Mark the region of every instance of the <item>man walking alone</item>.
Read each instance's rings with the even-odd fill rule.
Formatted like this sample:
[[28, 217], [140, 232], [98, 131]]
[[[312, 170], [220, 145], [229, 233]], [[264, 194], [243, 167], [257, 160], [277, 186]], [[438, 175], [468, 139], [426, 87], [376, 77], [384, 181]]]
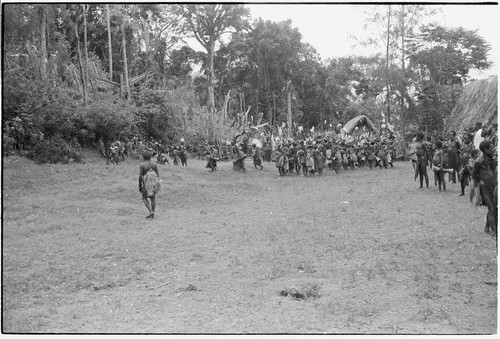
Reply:
[[[157, 164], [152, 161], [150, 152], [146, 151], [143, 155], [144, 162], [140, 164], [139, 185], [139, 190], [142, 194], [142, 199], [150, 214], [145, 218], [154, 218], [155, 209], [156, 205], [155, 198], [160, 189], [160, 182], [158, 169]], [[149, 204], [148, 198], [152, 201]]]

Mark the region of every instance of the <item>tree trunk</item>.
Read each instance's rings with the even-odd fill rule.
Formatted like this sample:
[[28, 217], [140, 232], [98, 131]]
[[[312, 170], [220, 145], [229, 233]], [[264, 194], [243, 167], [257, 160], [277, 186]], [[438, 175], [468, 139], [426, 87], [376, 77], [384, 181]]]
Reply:
[[120, 79], [120, 97], [124, 97], [124, 89], [123, 87], [124, 83], [123, 78], [123, 74], [121, 74], [119, 75]]
[[149, 72], [150, 56], [149, 49], [150, 41], [149, 26], [149, 22], [147, 18], [143, 19], [144, 39], [145, 43], [146, 63], [145, 67], [146, 71], [146, 75], [144, 85], [147, 87], [149, 80]]
[[265, 77], [266, 95], [266, 107], [268, 114], [268, 121], [272, 120], [269, 114], [270, 110], [269, 109], [270, 105], [269, 96], [269, 78], [267, 70], [267, 68], [266, 67]]
[[107, 6], [107, 21], [108, 39], [108, 43], [109, 63], [109, 80], [112, 81], [113, 81], [113, 75], [112, 56], [112, 44], [111, 35], [110, 18], [110, 14], [109, 3]]
[[84, 73], [82, 62], [81, 52], [79, 35], [78, 28], [78, 23], [79, 19], [77, 16], [74, 28], [75, 30], [75, 34], [77, 41], [77, 49], [78, 61], [80, 73], [80, 77], [82, 84], [82, 93], [84, 100], [84, 105], [88, 104], [87, 103], [87, 91]]
[[258, 87], [255, 91], [256, 95], [255, 96], [255, 111], [256, 113], [254, 114], [258, 114], [259, 98], [259, 92]]
[[46, 79], [47, 75], [47, 44], [46, 40], [47, 24], [47, 16], [46, 5], [41, 4], [41, 26], [40, 28], [41, 32], [40, 38], [41, 36], [41, 43], [40, 48], [42, 56], [42, 68], [41, 70], [43, 79]]
[[390, 74], [390, 62], [389, 58], [390, 48], [390, 29], [391, 9], [391, 5], [388, 5], [388, 15], [387, 32], [386, 53], [386, 74], [387, 80], [386, 84], [387, 98], [386, 97], [387, 103], [387, 114], [386, 119], [387, 123], [390, 123], [391, 114], [390, 107], [390, 86], [389, 82]]
[[125, 20], [123, 20], [122, 27], [121, 26], [122, 34], [122, 42], [124, 69], [124, 79], [125, 85], [127, 92], [128, 97], [127, 100], [131, 100], [131, 92], [129, 82], [128, 72], [127, 53], [126, 47], [125, 26]]
[[88, 88], [89, 79], [88, 60], [88, 55], [87, 34], [87, 20], [86, 18], [87, 14], [87, 10], [88, 8], [86, 4], [84, 4], [83, 16], [84, 22], [84, 51], [85, 69], [84, 67], [85, 75], [85, 79], [86, 87]]
[[401, 119], [402, 140], [403, 154], [406, 155], [406, 142], [405, 135], [406, 131], [405, 112], [405, 81], [406, 77], [405, 66], [405, 59], [404, 40], [405, 36], [404, 11], [404, 5], [402, 5], [401, 29], [402, 53], [402, 68], [403, 74], [402, 85], [402, 89], [401, 102], [402, 106]]
[[208, 85], [208, 92], [209, 108], [209, 112], [215, 112], [215, 106], [214, 85], [214, 58], [215, 44], [215, 40], [211, 39], [210, 43], [209, 58], [209, 64]]
[[239, 112], [243, 112], [243, 93], [239, 93], [239, 99], [240, 107]]
[[290, 138], [292, 135], [292, 119], [291, 100], [291, 81], [289, 81], [287, 85], [287, 96], [288, 116], [287, 122], [288, 126], [288, 137]]
[[273, 91], [273, 113], [272, 126], [276, 125], [275, 124], [276, 116], [276, 103], [275, 98], [276, 98], [274, 90]]
[[323, 112], [322, 106], [320, 104], [320, 118], [321, 124], [320, 124], [322, 132], [323, 131], [324, 131], [325, 126], [324, 128]]

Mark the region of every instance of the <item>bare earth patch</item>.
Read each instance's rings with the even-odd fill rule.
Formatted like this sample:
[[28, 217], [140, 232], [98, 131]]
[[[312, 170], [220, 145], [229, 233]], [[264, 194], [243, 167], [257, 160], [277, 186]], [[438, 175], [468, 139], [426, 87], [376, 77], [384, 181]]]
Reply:
[[458, 197], [459, 186], [451, 184], [447, 193], [438, 193], [434, 184], [428, 189], [418, 189], [410, 163], [397, 162], [394, 168], [332, 172], [314, 178], [290, 176], [278, 178], [274, 163], [264, 163], [265, 170], [255, 170], [248, 161], [246, 173], [233, 173], [231, 163], [220, 163], [216, 173], [205, 169], [205, 161], [190, 160], [187, 168], [170, 165], [159, 166], [162, 183], [155, 220], [145, 219], [147, 212], [137, 188], [138, 162], [128, 160], [118, 166], [106, 166], [103, 160], [90, 158], [86, 164], [60, 165], [37, 165], [22, 157], [3, 158], [2, 276], [3, 280], [2, 329], [4, 333], [316, 333], [405, 334], [492, 334], [497, 332], [497, 286], [485, 282], [497, 282], [497, 254], [494, 240], [483, 232], [486, 210], [472, 208], [466, 197]]

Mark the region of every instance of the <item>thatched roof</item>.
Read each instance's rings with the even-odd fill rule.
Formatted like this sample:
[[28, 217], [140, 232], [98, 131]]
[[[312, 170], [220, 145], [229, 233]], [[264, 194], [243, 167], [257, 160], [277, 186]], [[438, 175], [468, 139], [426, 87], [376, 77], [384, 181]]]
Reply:
[[375, 125], [370, 121], [368, 117], [364, 115], [361, 115], [354, 118], [349, 121], [344, 125], [343, 130], [347, 133], [351, 133], [355, 128], [356, 127], [366, 126], [377, 133], [379, 132]]
[[492, 123], [497, 122], [498, 104], [498, 76], [492, 76], [487, 79], [474, 81], [464, 87], [463, 91], [450, 116], [444, 121], [444, 133], [453, 130], [459, 133], [470, 127], [474, 126], [477, 121], [487, 125]]

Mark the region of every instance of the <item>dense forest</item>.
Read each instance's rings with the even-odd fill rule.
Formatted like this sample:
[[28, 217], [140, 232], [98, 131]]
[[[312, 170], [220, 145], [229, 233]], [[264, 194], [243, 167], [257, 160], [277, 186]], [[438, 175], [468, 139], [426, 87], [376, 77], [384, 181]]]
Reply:
[[[169, 143], [182, 137], [193, 143], [231, 138], [246, 126], [268, 123], [271, 129], [293, 121], [292, 131], [298, 128], [326, 130], [362, 114], [367, 116], [377, 125], [390, 124], [404, 137], [419, 129], [438, 134], [442, 130], [444, 118], [450, 114], [464, 84], [471, 80], [469, 73], [472, 69], [487, 69], [491, 64], [488, 59], [489, 44], [475, 31], [432, 24], [420, 25], [422, 16], [431, 16], [430, 6], [408, 5], [375, 5], [371, 10], [372, 15], [366, 24], [367, 30], [377, 32], [366, 43], [379, 48], [380, 53], [369, 57], [347, 57], [322, 60], [313, 46], [303, 42], [301, 34], [291, 21], [276, 22], [252, 19], [245, 5], [227, 4], [36, 4], [3, 4], [3, 40], [2, 125], [16, 126], [28, 144], [47, 142], [71, 148], [94, 146], [100, 138], [107, 141], [135, 136]], [[203, 51], [194, 51], [187, 42], [193, 38], [203, 47]]]

